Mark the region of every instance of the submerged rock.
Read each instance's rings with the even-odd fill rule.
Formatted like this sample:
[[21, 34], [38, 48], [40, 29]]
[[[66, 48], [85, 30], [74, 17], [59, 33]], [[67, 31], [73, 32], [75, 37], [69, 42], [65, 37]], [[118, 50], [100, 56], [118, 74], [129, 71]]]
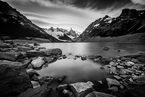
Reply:
[[92, 82], [88, 81], [89, 82], [84, 83], [86, 82], [80, 82], [72, 84], [70, 84], [71, 89], [75, 96], [76, 97], [83, 97], [87, 95], [89, 93], [93, 91], [94, 91], [93, 84]]

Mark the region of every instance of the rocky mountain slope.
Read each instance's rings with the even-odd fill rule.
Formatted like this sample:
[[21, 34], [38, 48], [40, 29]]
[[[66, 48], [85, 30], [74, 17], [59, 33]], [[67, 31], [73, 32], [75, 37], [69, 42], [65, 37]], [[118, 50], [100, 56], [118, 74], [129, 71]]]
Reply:
[[[130, 39], [130, 43], [132, 39], [135, 40], [134, 38], [136, 38], [133, 36], [138, 36], [138, 38], [140, 38], [135, 41], [132, 42], [142, 42], [145, 41], [145, 10], [126, 9], [123, 9], [121, 15], [115, 18], [112, 18], [107, 15], [106, 16], [95, 21], [89, 25], [86, 29], [79, 37], [79, 41], [112, 41], [116, 40], [120, 42], [127, 42], [128, 38]], [[124, 39], [125, 37], [125, 41]]]
[[7, 2], [0, 1], [0, 34], [1, 38], [3, 36], [8, 36], [17, 38], [28, 37], [43, 38], [47, 39], [51, 42], [57, 42], [58, 40], [45, 32], [43, 29], [34, 24], [28, 19], [23, 15], [15, 9], [10, 6]]
[[78, 37], [79, 36], [79, 32], [72, 30], [74, 29], [67, 30], [69, 29], [58, 28], [50, 27], [49, 29], [45, 28], [44, 27], [44, 31], [46, 31], [46, 32], [59, 40], [64, 41], [72, 41], [73, 39]]

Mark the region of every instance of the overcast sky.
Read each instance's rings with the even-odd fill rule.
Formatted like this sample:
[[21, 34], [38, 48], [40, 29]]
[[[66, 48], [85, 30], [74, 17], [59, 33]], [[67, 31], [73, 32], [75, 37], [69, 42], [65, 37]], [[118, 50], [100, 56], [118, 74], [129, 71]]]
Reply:
[[15, 8], [23, 14], [34, 23], [41, 27], [46, 28], [48, 28], [52, 26], [55, 27], [59, 27], [68, 29], [72, 28], [76, 30], [81, 32], [84, 31], [87, 26], [92, 22], [101, 17], [104, 17], [105, 15], [109, 15], [112, 17], [118, 16], [123, 8], [124, 8], [145, 9], [145, 0], [4, 0], [2, 1], [7, 1], [11, 6]]

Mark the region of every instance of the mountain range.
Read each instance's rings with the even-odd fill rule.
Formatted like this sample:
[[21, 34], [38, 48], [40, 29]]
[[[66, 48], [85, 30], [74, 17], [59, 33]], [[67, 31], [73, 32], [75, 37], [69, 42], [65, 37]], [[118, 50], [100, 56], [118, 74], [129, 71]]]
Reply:
[[29, 37], [42, 38], [47, 39], [51, 42], [59, 42], [59, 40], [46, 33], [44, 30], [33, 23], [23, 15], [15, 9], [10, 6], [7, 2], [1, 1], [0, 2], [0, 34], [1, 38], [3, 36], [10, 36], [12, 38], [20, 38]]
[[111, 16], [106, 15], [105, 17], [97, 19], [97, 20], [91, 23], [79, 37], [77, 40], [83, 42], [85, 41], [90, 42], [101, 42], [99, 41], [108, 42], [145, 42], [145, 10], [127, 9], [123, 9], [121, 14], [118, 17], [114, 18], [109, 17]]
[[76, 31], [71, 28], [70, 30], [61, 28], [56, 27], [58, 28], [50, 27], [49, 29], [45, 28], [44, 27], [44, 31], [48, 33], [50, 35], [61, 41], [66, 41], [64, 42], [68, 41], [71, 41], [75, 38], [79, 37], [80, 33], [79, 35], [79, 32]]

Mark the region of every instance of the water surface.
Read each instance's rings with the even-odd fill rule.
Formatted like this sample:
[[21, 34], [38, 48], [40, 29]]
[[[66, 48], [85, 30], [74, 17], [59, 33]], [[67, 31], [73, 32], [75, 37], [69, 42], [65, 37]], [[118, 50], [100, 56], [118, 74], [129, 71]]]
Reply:
[[[70, 55], [65, 59], [59, 60], [55, 62], [48, 65], [48, 67], [42, 68], [44, 69], [37, 71], [39, 72], [41, 76], [52, 76], [56, 77], [61, 76], [67, 76], [63, 83], [71, 83], [83, 81], [88, 81], [97, 80], [97, 81], [105, 79], [108, 75], [106, 70], [104, 70], [100, 69], [100, 64], [95, 63], [91, 60], [88, 59], [84, 61], [81, 60], [81, 58], [74, 60], [74, 56], [77, 55], [87, 55], [85, 56], [92, 55], [99, 55], [103, 56], [112, 57], [128, 55], [136, 54], [145, 52], [145, 45], [143, 44], [139, 44], [131, 43], [133, 44], [127, 43], [45, 43], [40, 45], [47, 48], [59, 48], [62, 50], [63, 54], [65, 54]], [[108, 51], [104, 51], [103, 49], [104, 47], [108, 47], [110, 48]], [[120, 52], [117, 51], [120, 50]], [[71, 55], [68, 54], [71, 53]]]

